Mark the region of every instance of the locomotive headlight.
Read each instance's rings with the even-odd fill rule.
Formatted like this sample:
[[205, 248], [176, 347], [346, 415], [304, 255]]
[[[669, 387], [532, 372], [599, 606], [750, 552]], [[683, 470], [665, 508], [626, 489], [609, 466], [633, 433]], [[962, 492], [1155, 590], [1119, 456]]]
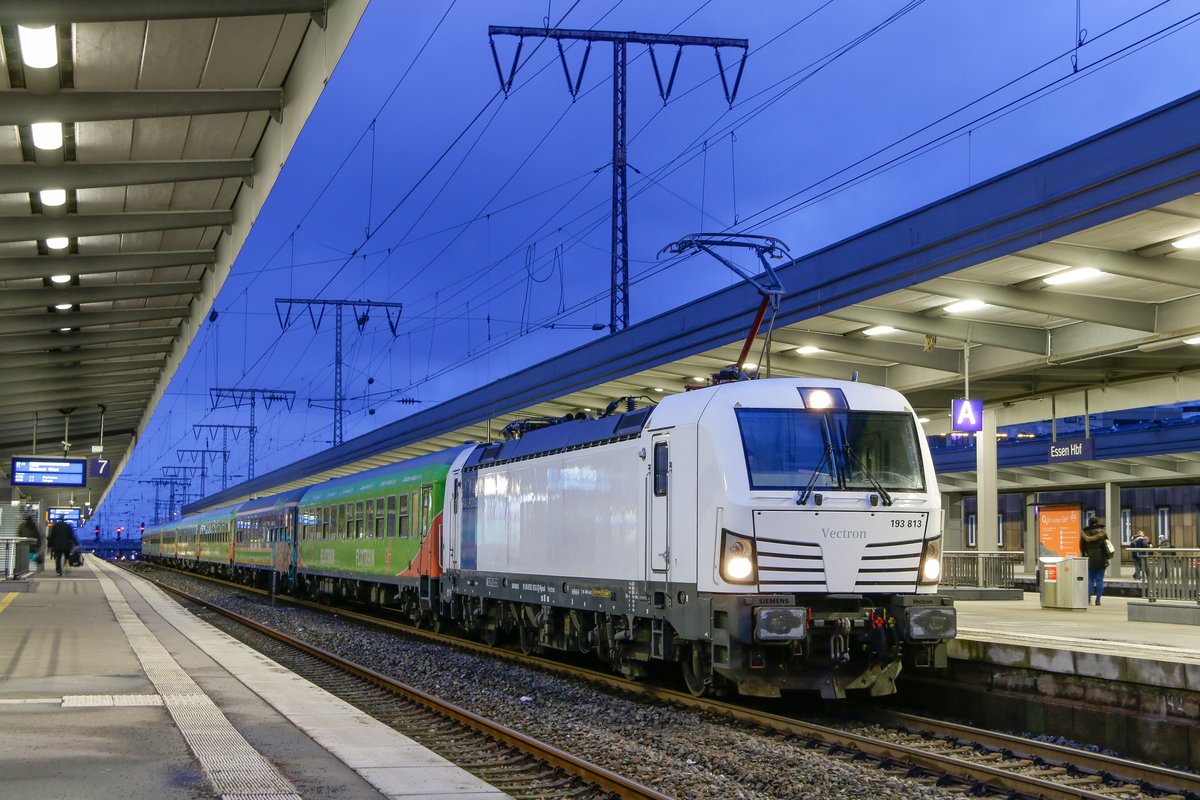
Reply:
[[935, 582], [939, 580], [940, 576], [940, 561], [936, 558], [930, 558], [925, 561], [922, 570], [922, 575], [925, 580], [929, 582]]
[[940, 580], [941, 572], [942, 536], [926, 541], [923, 548], [920, 566], [919, 583], [924, 584], [936, 584]]
[[756, 583], [756, 571], [754, 545], [752, 539], [724, 530], [723, 534], [722, 553], [720, 568], [721, 576], [725, 581], [733, 583]]

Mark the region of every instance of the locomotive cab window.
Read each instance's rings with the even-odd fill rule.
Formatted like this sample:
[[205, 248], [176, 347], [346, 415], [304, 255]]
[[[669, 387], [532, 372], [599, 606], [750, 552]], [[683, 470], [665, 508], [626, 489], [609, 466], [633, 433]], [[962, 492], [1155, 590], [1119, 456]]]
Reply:
[[655, 442], [653, 456], [653, 487], [654, 495], [658, 497], [666, 496], [668, 492], [669, 470], [669, 455], [667, 442]]
[[799, 490], [806, 488], [818, 489], [869, 490], [880, 486], [886, 490], [923, 491], [925, 484], [915, 424], [910, 414], [895, 412], [740, 408], [736, 410], [750, 486], [754, 490], [780, 489]]

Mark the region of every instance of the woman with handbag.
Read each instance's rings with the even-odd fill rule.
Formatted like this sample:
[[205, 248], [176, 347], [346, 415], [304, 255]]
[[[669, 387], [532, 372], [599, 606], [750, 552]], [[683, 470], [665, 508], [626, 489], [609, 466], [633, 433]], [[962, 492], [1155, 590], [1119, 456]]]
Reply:
[[1106, 569], [1113, 553], [1113, 547], [1106, 534], [1105, 528], [1096, 517], [1092, 516], [1088, 520], [1081, 535], [1080, 544], [1081, 555], [1088, 557], [1088, 583], [1089, 601], [1094, 595], [1096, 607], [1100, 605]]

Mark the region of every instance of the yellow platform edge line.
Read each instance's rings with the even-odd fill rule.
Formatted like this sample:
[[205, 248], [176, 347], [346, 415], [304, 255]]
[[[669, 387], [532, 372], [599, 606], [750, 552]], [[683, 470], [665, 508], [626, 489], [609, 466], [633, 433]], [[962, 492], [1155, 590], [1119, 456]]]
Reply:
[[16, 592], [11, 592], [6, 594], [3, 598], [0, 598], [0, 614], [4, 611], [19, 594]]

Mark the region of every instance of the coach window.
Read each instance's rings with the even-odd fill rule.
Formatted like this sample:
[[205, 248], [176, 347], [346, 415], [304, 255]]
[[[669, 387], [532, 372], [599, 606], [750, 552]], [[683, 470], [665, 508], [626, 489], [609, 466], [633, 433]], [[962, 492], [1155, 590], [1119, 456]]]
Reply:
[[352, 538], [361, 538], [363, 531], [363, 519], [364, 505], [363, 501], [357, 501], [353, 506], [354, 524], [352, 534]]
[[375, 510], [375, 500], [372, 498], [366, 501], [366, 508], [364, 520], [364, 524], [361, 536], [370, 538], [373, 534]]
[[1131, 508], [1122, 508], [1120, 511], [1120, 519], [1121, 541], [1123, 545], [1130, 545], [1132, 536], [1132, 512]]
[[397, 510], [396, 495], [387, 495], [387, 514], [385, 526], [385, 534], [388, 536], [395, 536], [397, 529], [396, 524], [397, 516], [396, 512]]
[[381, 538], [389, 534], [390, 529], [386, 527], [385, 506], [385, 502], [384, 498], [378, 498], [376, 505], [376, 513], [374, 527], [374, 537]]
[[410, 534], [409, 511], [409, 498], [408, 494], [400, 494], [397, 498], [398, 503], [397, 516], [397, 533], [400, 538], [407, 538]]
[[345, 504], [337, 504], [334, 508], [336, 512], [336, 522], [334, 538], [339, 539], [346, 538], [347, 525]]
[[977, 546], [977, 519], [975, 514], [969, 514], [966, 519], [967, 541], [967, 546], [973, 548]]
[[666, 496], [668, 489], [669, 459], [667, 442], [658, 442], [654, 444], [653, 463], [653, 487], [654, 495], [658, 497]]

